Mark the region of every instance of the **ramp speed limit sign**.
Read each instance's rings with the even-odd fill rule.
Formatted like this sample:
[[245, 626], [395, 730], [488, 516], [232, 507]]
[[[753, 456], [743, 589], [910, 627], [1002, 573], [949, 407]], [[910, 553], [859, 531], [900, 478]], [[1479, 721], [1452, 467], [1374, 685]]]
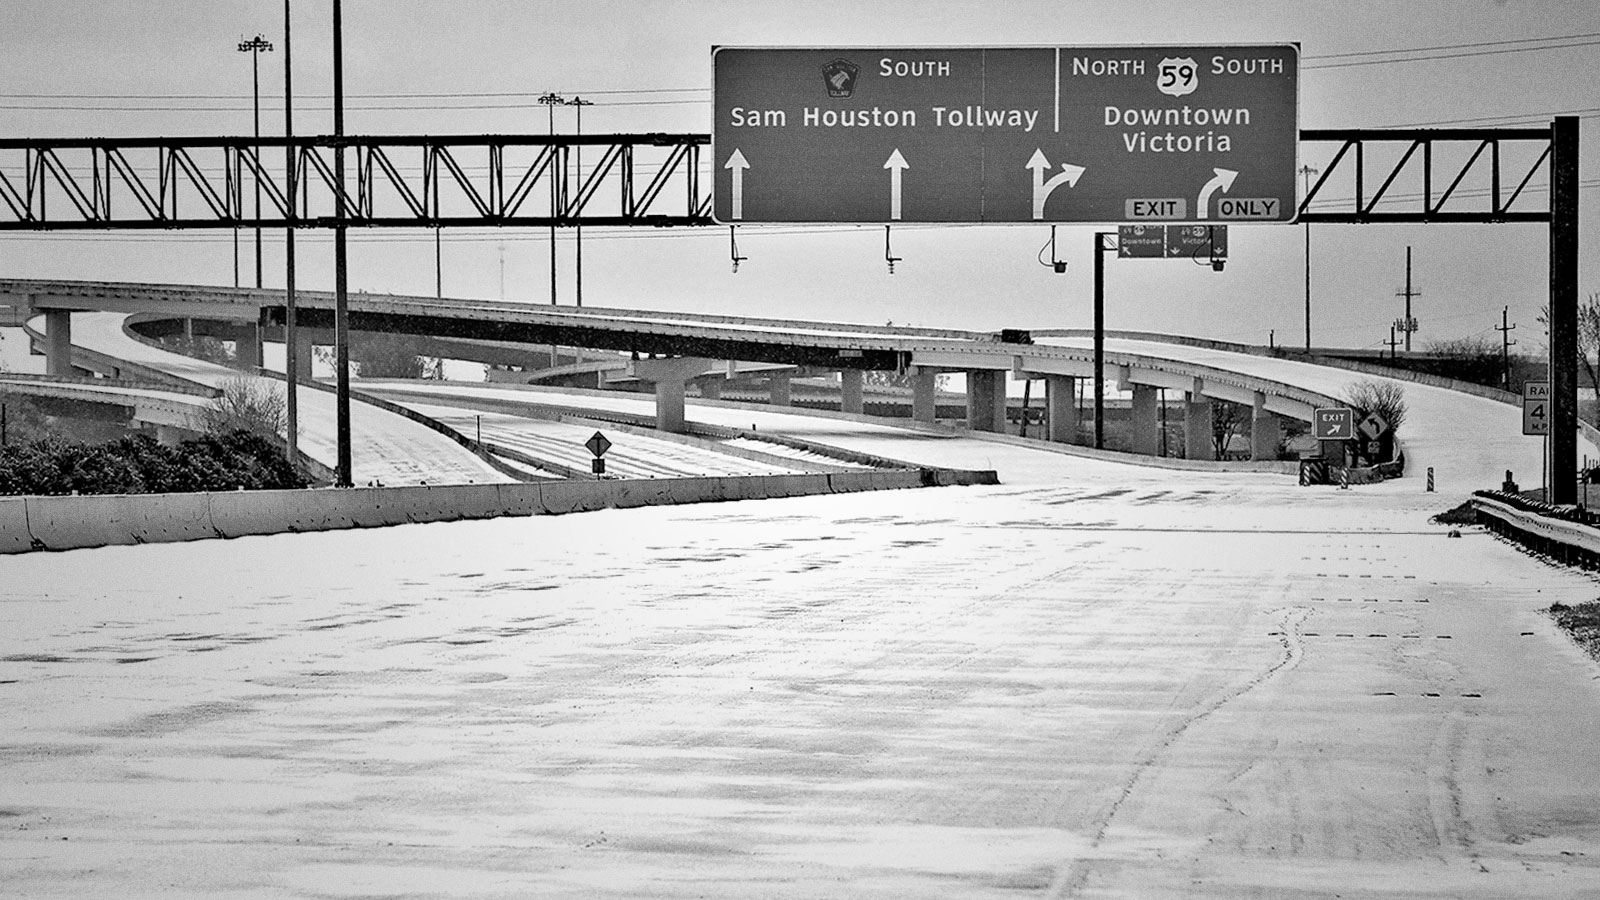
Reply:
[[1527, 435], [1550, 435], [1550, 382], [1525, 382], [1523, 396], [1523, 423], [1522, 434]]

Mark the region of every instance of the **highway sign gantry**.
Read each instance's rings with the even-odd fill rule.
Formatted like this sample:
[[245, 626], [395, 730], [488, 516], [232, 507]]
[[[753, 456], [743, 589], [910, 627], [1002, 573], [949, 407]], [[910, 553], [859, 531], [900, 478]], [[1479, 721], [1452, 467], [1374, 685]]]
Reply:
[[716, 48], [713, 53], [713, 218], [727, 224], [772, 222], [1159, 223], [1291, 222], [1297, 213], [1298, 45], [1268, 45], [974, 48]]

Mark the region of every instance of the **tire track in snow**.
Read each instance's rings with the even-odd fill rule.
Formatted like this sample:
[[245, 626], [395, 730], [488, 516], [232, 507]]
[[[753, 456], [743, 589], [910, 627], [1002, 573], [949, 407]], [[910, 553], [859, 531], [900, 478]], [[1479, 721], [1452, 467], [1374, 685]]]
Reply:
[[[1196, 724], [1203, 721], [1231, 702], [1259, 687], [1283, 672], [1297, 666], [1304, 655], [1304, 646], [1300, 632], [1301, 625], [1312, 610], [1300, 607], [1287, 610], [1284, 616], [1279, 638], [1284, 654], [1263, 671], [1244, 683], [1233, 687], [1205, 702], [1172, 727], [1154, 748], [1137, 761], [1119, 793], [1095, 823], [1088, 850], [1093, 851], [1101, 846], [1119, 811], [1138, 787], [1145, 774]], [[1048, 896], [1052, 898], [1068, 898], [1078, 895], [1093, 867], [1093, 859], [1081, 858], [1073, 863], [1051, 884]]]

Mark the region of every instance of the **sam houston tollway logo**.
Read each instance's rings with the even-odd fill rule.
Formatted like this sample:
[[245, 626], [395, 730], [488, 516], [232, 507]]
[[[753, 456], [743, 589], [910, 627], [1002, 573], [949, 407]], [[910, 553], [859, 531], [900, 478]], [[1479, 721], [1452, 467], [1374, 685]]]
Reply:
[[853, 96], [860, 67], [842, 58], [836, 58], [821, 68], [829, 99], [845, 99]]

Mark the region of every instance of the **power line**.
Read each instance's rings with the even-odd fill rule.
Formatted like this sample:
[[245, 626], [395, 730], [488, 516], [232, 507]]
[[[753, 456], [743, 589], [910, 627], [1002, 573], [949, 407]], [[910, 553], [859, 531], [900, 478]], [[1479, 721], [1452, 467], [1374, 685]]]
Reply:
[[[1574, 34], [1480, 42], [1368, 51], [1307, 55], [1302, 59], [1335, 59], [1365, 56], [1471, 49], [1557, 41], [1600, 39], [1600, 32]], [[1522, 49], [1546, 49], [1542, 47], [1528, 47]]]

